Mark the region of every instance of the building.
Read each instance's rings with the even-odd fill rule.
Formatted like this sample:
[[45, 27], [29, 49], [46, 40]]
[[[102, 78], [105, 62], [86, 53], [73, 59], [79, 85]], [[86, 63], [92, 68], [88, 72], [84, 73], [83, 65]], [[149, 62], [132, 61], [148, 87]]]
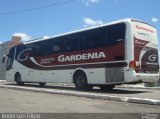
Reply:
[[12, 36], [12, 39], [9, 41], [5, 42], [1, 44], [0, 45], [0, 80], [5, 80], [6, 69], [7, 57], [6, 57], [9, 52], [10, 48], [21, 43], [21, 37], [16, 36]]

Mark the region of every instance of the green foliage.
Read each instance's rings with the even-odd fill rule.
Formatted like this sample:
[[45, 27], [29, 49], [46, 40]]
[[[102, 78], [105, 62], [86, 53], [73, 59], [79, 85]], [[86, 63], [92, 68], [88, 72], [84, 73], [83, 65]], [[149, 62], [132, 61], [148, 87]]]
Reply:
[[145, 83], [145, 87], [160, 87], [160, 82], [156, 83]]

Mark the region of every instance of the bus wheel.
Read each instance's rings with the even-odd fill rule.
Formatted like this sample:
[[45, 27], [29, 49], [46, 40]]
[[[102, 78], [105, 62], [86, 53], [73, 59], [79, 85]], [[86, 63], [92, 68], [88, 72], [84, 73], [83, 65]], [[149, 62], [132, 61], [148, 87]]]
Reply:
[[24, 85], [24, 84], [21, 80], [21, 75], [18, 73], [17, 72], [15, 76], [15, 80], [18, 86], [19, 85]]
[[105, 91], [114, 90], [112, 89], [116, 86], [114, 85], [103, 85], [99, 86], [101, 90]]
[[42, 87], [45, 86], [46, 83], [40, 83], [38, 84]]
[[84, 74], [86, 73], [81, 72], [77, 72], [74, 77], [74, 81], [75, 85], [78, 90], [89, 90], [93, 88], [93, 86], [88, 84], [86, 75]]

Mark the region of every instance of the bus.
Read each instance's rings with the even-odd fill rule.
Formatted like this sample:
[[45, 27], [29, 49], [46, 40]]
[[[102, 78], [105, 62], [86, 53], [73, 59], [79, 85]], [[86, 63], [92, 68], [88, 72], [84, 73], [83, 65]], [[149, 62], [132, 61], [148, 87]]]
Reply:
[[159, 79], [159, 73], [158, 50], [158, 40], [156, 28], [149, 24], [139, 20], [128, 18], [105, 24], [61, 34], [53, 36], [48, 38], [44, 38], [27, 42], [16, 46], [11, 48], [8, 55], [7, 68], [6, 79], [9, 81], [15, 81], [19, 85], [26, 83], [39, 83], [42, 87], [47, 83], [54, 83], [75, 84], [76, 89], [90, 89], [97, 85], [101, 89], [113, 89], [116, 85], [125, 84], [134, 84], [146, 82], [157, 82]]

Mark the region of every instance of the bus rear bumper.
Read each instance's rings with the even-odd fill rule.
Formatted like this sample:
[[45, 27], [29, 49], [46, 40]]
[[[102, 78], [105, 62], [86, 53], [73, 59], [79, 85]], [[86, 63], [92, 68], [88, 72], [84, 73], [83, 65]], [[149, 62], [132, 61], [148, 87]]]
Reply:
[[143, 82], [143, 83], [152, 82], [158, 82], [159, 80], [159, 74], [137, 74], [136, 76], [138, 79], [139, 80]]
[[143, 73], [137, 73], [133, 70], [129, 70], [131, 71], [125, 72], [125, 77], [126, 75], [125, 81], [129, 83], [132, 82], [139, 82], [143, 83], [152, 82], [156, 82], [160, 81], [159, 78], [159, 73], [153, 74], [151, 74], [147, 73], [149, 74]]

